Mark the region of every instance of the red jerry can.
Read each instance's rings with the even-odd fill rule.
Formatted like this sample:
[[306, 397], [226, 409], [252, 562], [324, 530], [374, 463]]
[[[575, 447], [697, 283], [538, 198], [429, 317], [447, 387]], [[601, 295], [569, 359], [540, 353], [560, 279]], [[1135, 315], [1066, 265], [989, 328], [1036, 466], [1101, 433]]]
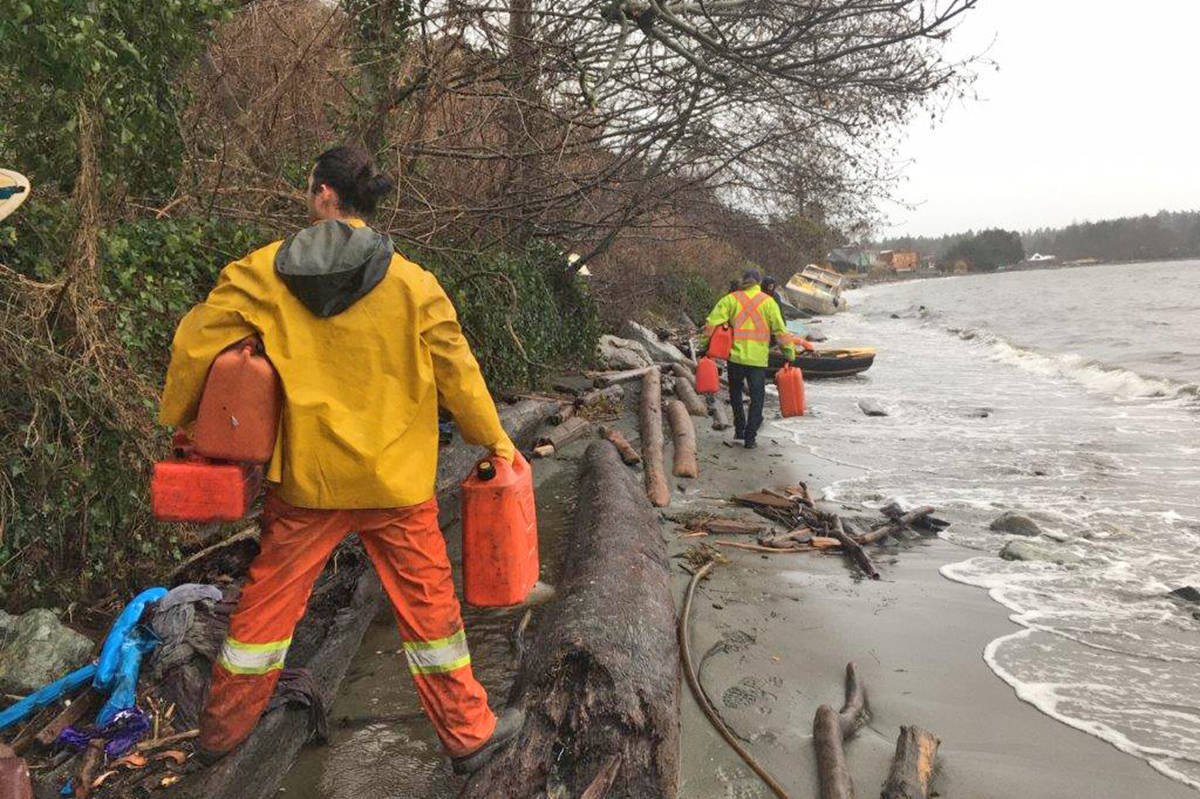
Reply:
[[805, 412], [805, 392], [802, 371], [786, 362], [776, 373], [775, 382], [779, 393], [781, 410], [783, 417], [803, 416]]
[[723, 360], [728, 359], [731, 353], [733, 342], [733, 332], [731, 327], [727, 325], [721, 325], [715, 329], [710, 339], [706, 354], [706, 357]]
[[278, 376], [268, 359], [261, 352], [261, 344], [249, 339], [223, 352], [213, 361], [206, 381], [193, 431], [195, 454], [208, 458], [243, 463], [265, 463], [270, 460], [275, 445], [282, 400], [282, 392]]
[[492, 458], [480, 461], [461, 485], [461, 510], [463, 538], [463, 585], [465, 602], [478, 607], [499, 607], [515, 605], [525, 600], [539, 577], [538, 533], [531, 467], [518, 452], [511, 465], [502, 458]]
[[696, 371], [696, 391], [700, 394], [717, 394], [720, 387], [718, 369], [714, 360], [710, 357], [702, 357], [699, 362]]
[[176, 458], [155, 463], [150, 488], [152, 514], [161, 521], [198, 522], [237, 521], [248, 513], [261, 485], [262, 469], [257, 465], [212, 462], [191, 456], [181, 434], [176, 434]]

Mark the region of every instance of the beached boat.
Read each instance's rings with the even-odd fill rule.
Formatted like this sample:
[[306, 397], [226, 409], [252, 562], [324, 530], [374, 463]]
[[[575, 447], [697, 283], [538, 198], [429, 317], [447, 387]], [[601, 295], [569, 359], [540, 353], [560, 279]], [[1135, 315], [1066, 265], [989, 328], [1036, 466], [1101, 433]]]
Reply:
[[802, 311], [807, 311], [818, 314], [832, 314], [846, 309], [847, 303], [842, 294], [843, 277], [838, 273], [811, 263], [800, 272], [795, 274], [780, 290], [783, 297], [791, 304]]
[[[870, 368], [877, 352], [870, 348], [816, 350], [799, 355], [794, 363], [800, 368], [805, 379], [813, 379], [843, 377], [858, 374]], [[784, 362], [783, 355], [772, 352], [769, 359], [768, 373], [773, 374]]]

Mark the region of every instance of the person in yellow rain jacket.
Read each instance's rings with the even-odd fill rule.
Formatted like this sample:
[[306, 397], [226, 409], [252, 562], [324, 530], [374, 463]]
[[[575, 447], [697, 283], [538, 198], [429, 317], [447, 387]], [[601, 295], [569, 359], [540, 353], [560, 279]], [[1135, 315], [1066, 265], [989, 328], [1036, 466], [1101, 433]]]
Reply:
[[439, 403], [453, 415], [464, 439], [511, 461], [515, 453], [447, 296], [433, 275], [393, 251], [391, 240], [362, 221], [393, 186], [362, 149], [339, 146], [316, 158], [307, 189], [314, 224], [226, 266], [209, 297], [185, 316], [176, 332], [159, 417], [164, 424], [185, 429], [194, 419], [209, 366], [220, 351], [250, 336], [258, 336], [280, 378], [284, 395], [279, 438], [267, 471], [269, 490], [262, 517], [261, 551], [253, 563], [214, 670], [211, 691], [201, 718], [199, 744], [207, 762], [228, 753], [250, 734], [268, 702], [283, 667], [295, 625], [303, 615], [313, 585], [339, 541], [357, 531], [391, 601], [420, 701], [458, 772], [475, 771], [521, 728], [523, 713], [511, 709], [497, 718], [473, 672], [435, 502]]
[[[706, 340], [720, 325], [730, 325], [733, 333], [733, 345], [728, 361], [729, 388], [736, 439], [742, 439], [747, 449], [755, 449], [757, 432], [762, 423], [766, 376], [772, 334], [777, 336], [787, 360], [795, 359], [795, 349], [777, 303], [761, 289], [762, 276], [757, 269], [746, 269], [738, 289], [722, 297], [707, 318], [704, 333]], [[750, 405], [748, 417], [742, 405], [743, 385], [749, 385]]]

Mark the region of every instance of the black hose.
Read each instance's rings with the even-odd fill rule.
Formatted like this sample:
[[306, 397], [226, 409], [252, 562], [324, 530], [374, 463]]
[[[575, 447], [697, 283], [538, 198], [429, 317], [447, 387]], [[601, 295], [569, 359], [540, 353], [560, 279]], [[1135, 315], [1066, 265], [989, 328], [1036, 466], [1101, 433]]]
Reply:
[[686, 591], [682, 609], [678, 623], [678, 637], [682, 662], [688, 683], [694, 697], [711, 723], [731, 747], [780, 799], [792, 799], [786, 791], [765, 768], [758, 763], [742, 746], [725, 724], [713, 706], [698, 679], [692, 664], [688, 632], [691, 605], [695, 587], [717, 563], [710, 560], [694, 573]]

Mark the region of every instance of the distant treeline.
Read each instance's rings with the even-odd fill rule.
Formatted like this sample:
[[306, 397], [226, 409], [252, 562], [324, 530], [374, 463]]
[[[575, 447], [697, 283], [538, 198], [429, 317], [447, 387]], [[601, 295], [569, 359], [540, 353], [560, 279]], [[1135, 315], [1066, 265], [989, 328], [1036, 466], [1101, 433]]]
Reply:
[[[1103, 261], [1153, 260], [1200, 257], [1200, 211], [1162, 212], [1155, 214], [1101, 221], [1076, 223], [1063, 228], [1043, 228], [1010, 235], [1019, 237], [1025, 255], [1048, 254], [1065, 261], [1094, 258]], [[981, 239], [996, 239], [998, 231], [967, 232], [937, 237], [902, 237], [881, 241], [878, 246], [885, 249], [914, 249], [932, 257], [940, 264], [960, 255]], [[1009, 246], [1007, 254], [1010, 258], [1015, 253]]]

